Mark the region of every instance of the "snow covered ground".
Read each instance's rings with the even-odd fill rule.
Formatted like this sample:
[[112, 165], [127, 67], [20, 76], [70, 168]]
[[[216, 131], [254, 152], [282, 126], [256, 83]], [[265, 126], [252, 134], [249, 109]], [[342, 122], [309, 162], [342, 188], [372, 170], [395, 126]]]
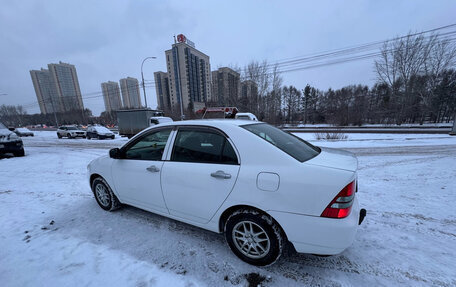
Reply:
[[0, 286], [245, 286], [257, 280], [264, 286], [456, 286], [456, 216], [454, 212], [454, 203], [456, 199], [456, 138], [444, 135], [348, 134], [348, 139], [341, 141], [315, 141], [313, 134], [296, 134], [317, 145], [342, 148], [357, 153], [360, 163], [358, 196], [362, 206], [368, 210], [367, 217], [359, 229], [353, 246], [338, 256], [327, 257], [299, 254], [286, 254], [273, 266], [259, 268], [243, 263], [232, 254], [221, 235], [213, 233], [131, 207], [125, 207], [115, 212], [105, 212], [96, 204], [86, 179], [86, 166], [93, 159], [126, 142], [123, 137], [113, 140], [57, 139], [54, 132], [36, 132], [35, 138], [24, 138], [26, 157], [0, 159]]

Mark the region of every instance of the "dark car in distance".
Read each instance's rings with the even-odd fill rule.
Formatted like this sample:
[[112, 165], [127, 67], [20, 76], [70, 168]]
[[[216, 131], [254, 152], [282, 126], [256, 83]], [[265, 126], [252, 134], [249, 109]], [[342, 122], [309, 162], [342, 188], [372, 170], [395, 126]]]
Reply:
[[0, 155], [6, 154], [7, 153], [11, 153], [15, 156], [24, 156], [25, 154], [22, 140], [18, 135], [11, 131], [5, 126], [1, 123], [0, 124]]
[[113, 139], [115, 138], [115, 134], [105, 127], [96, 125], [98, 126], [89, 126], [87, 129], [86, 133], [87, 139], [93, 139], [91, 138], [101, 139], [105, 139], [110, 138], [108, 139]]

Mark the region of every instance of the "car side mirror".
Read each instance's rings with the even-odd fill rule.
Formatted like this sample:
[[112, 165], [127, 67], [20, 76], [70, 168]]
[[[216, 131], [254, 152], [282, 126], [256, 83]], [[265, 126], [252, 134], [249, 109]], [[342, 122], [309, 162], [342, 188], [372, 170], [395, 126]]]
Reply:
[[120, 159], [121, 157], [121, 152], [119, 148], [112, 148], [114, 149], [110, 149], [109, 154], [110, 157], [116, 159]]

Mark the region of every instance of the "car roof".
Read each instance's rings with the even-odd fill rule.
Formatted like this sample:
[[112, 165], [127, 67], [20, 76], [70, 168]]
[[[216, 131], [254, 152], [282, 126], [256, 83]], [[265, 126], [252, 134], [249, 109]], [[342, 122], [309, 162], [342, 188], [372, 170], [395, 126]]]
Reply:
[[177, 121], [165, 123], [160, 124], [160, 126], [187, 125], [198, 125], [215, 126], [213, 127], [222, 126], [240, 126], [254, 124], [260, 124], [264, 122], [247, 120], [235, 119], [198, 119], [196, 120], [191, 120]]

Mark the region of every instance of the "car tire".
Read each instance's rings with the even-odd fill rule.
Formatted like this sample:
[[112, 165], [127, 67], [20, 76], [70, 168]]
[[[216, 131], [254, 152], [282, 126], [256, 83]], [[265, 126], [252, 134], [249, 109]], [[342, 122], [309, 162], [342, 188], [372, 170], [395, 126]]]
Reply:
[[17, 157], [21, 157], [25, 155], [25, 153], [24, 149], [22, 149], [18, 151], [13, 153], [14, 156]]
[[121, 203], [112, 191], [110, 187], [104, 179], [98, 176], [92, 183], [92, 190], [94, 194], [95, 198], [97, 202], [101, 208], [107, 211], [113, 211], [118, 209], [121, 207]]
[[278, 224], [269, 216], [261, 213], [255, 210], [245, 209], [237, 211], [230, 215], [226, 221], [225, 228], [225, 237], [228, 244], [234, 254], [242, 260], [250, 264], [258, 266], [264, 266], [272, 264], [278, 260], [282, 254], [286, 242], [284, 233]]
[[59, 140], [60, 139], [63, 137], [59, 134], [57, 134]]
[[69, 139], [73, 139], [72, 138], [71, 134], [67, 134], [67, 138]]
[[99, 140], [101, 140], [102, 139], [100, 135], [98, 135], [97, 138]]

